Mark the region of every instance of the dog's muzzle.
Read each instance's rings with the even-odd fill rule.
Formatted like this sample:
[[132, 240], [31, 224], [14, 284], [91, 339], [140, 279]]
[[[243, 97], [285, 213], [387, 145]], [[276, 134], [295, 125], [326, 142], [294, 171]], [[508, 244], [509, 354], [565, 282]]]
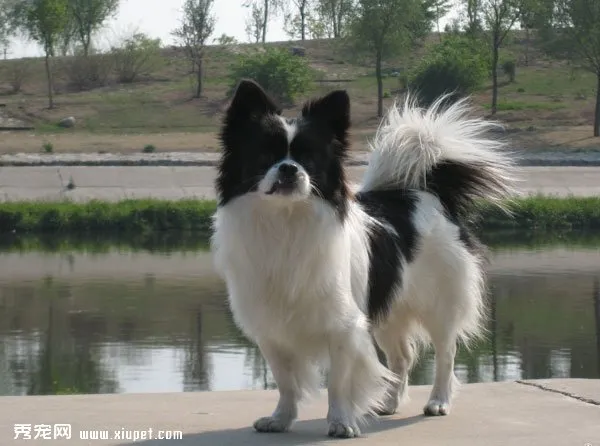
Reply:
[[291, 194], [298, 188], [299, 180], [298, 176], [299, 174], [299, 170], [297, 165], [292, 163], [281, 163], [278, 168], [277, 178], [270, 189], [266, 194], [271, 195], [276, 193], [281, 194]]

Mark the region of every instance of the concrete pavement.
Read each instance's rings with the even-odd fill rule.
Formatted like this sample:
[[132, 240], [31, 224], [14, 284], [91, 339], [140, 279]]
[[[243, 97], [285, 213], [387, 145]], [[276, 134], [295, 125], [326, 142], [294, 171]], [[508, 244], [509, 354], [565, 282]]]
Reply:
[[[574, 380], [561, 380], [475, 384], [463, 385], [454, 402], [453, 411], [449, 416], [432, 418], [422, 416], [421, 410], [430, 390], [429, 386], [410, 387], [411, 399], [396, 416], [371, 419], [361, 438], [350, 440], [330, 440], [326, 435], [326, 421], [327, 403], [325, 394], [301, 408], [299, 420], [290, 433], [282, 434], [258, 434], [250, 427], [255, 418], [269, 414], [274, 408], [277, 398], [277, 391], [243, 391], [198, 393], [4, 397], [0, 398], [0, 445], [44, 444], [42, 439], [33, 440], [38, 425], [46, 425], [54, 432], [55, 424], [71, 426], [71, 439], [59, 438], [47, 443], [55, 445], [85, 445], [89, 444], [162, 446], [167, 445], [211, 446], [296, 445], [339, 444], [382, 446], [388, 445], [467, 446], [528, 446], [532, 445], [557, 446], [600, 446], [600, 380]], [[103, 430], [110, 439], [100, 441], [81, 440], [81, 432]], [[20, 424], [21, 433], [30, 429], [32, 440], [15, 439], [15, 424]], [[160, 430], [163, 436], [183, 434], [183, 440], [157, 440]], [[134, 435], [145, 438], [133, 441]], [[120, 438], [115, 438], [115, 431], [119, 432]], [[65, 434], [64, 428], [58, 433]]]
[[[33, 200], [55, 200], [70, 199], [76, 201], [86, 201], [92, 199], [116, 201], [128, 198], [145, 198], [170, 199], [193, 198], [214, 198], [213, 184], [216, 172], [213, 166], [147, 166], [143, 167], [121, 166], [102, 166], [22, 167], [2, 166], [0, 170], [0, 201]], [[519, 186], [523, 194], [537, 194], [567, 196], [600, 196], [600, 167], [522, 167], [520, 174], [521, 182]], [[351, 181], [359, 181], [364, 171], [364, 166], [353, 166], [349, 168]], [[70, 182], [75, 186], [72, 190], [67, 187]]]

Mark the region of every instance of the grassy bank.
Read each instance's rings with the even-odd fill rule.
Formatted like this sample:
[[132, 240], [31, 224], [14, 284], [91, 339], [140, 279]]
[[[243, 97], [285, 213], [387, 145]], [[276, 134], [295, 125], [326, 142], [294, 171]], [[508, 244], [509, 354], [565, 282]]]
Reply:
[[[206, 234], [210, 232], [211, 218], [216, 206], [214, 201], [189, 200], [173, 201], [149, 200], [127, 200], [114, 203], [97, 201], [86, 203], [60, 202], [12, 202], [0, 204], [0, 235], [35, 233], [33, 234], [119, 234], [128, 233], [137, 235], [175, 231], [182, 232], [198, 232]], [[508, 205], [512, 215], [486, 205], [482, 206], [481, 217], [476, 223], [476, 230], [481, 233], [500, 230], [545, 231], [591, 230], [600, 228], [600, 197], [586, 198], [558, 198], [533, 197], [518, 200]]]
[[[240, 55], [263, 50], [261, 45], [242, 44], [229, 46], [211, 45], [206, 48], [204, 92], [202, 99], [192, 99], [194, 85], [187, 62], [180, 49], [164, 48], [159, 56], [152, 72], [132, 84], [120, 84], [113, 79], [104, 86], [79, 92], [72, 84], [72, 57], [56, 57], [54, 78], [57, 108], [49, 110], [47, 106], [47, 87], [43, 58], [0, 61], [0, 80], [8, 80], [21, 73], [21, 90], [15, 93], [8, 82], [0, 83], [0, 93], [5, 113], [35, 126], [35, 132], [18, 132], [0, 140], [0, 153], [39, 152], [46, 143], [51, 143], [55, 152], [138, 152], [151, 143], [159, 151], [215, 150], [218, 146], [216, 133], [220, 125], [231, 82], [231, 64]], [[595, 76], [589, 72], [575, 69], [565, 61], [549, 59], [538, 50], [539, 43], [533, 35], [529, 43], [519, 31], [509, 33], [501, 49], [501, 60], [517, 60], [516, 78], [511, 82], [505, 75], [500, 78], [497, 119], [505, 123], [512, 132], [511, 137], [519, 147], [540, 148], [598, 148], [598, 141], [591, 137], [596, 83]], [[352, 99], [353, 133], [357, 150], [365, 148], [363, 135], [373, 134], [377, 126], [377, 84], [372, 61], [357, 56], [351, 48], [334, 39], [284, 42], [266, 44], [285, 48], [300, 46], [305, 48], [307, 61], [319, 74], [306, 94], [286, 109], [286, 113], [298, 113], [303, 101], [309, 97], [337, 88], [347, 89]], [[408, 54], [402, 53], [385, 61], [384, 73], [404, 73], [421, 60], [441, 38], [436, 34], [432, 34]], [[472, 95], [482, 114], [487, 114], [491, 103], [491, 78]], [[389, 74], [383, 78], [384, 100], [386, 107], [391, 105], [397, 90], [402, 87], [400, 77]], [[62, 130], [56, 122], [68, 116], [76, 117], [76, 127]], [[527, 52], [528, 64], [523, 62]]]

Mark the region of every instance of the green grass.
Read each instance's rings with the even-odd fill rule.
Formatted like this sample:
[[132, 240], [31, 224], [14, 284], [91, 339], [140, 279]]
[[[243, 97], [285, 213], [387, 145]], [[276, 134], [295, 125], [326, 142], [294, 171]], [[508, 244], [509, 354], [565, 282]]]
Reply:
[[[209, 233], [211, 225], [211, 217], [216, 208], [216, 202], [208, 200], [194, 200], [166, 201], [147, 199], [149, 200], [127, 200], [116, 203], [97, 201], [87, 203], [61, 202], [9, 202], [0, 204], [0, 234], [43, 233], [61, 234], [90, 233], [145, 233], [169, 231], [198, 231]], [[511, 216], [494, 207], [484, 205], [477, 226], [478, 233], [493, 230], [546, 231], [591, 230], [600, 228], [600, 197], [584, 198], [559, 198], [532, 197], [516, 200], [508, 205]]]
[[144, 232], [177, 230], [182, 231], [208, 231], [210, 227], [210, 218], [215, 209], [215, 202], [211, 201], [184, 200], [178, 201], [142, 200], [126, 200], [115, 203], [96, 201], [80, 204], [72, 202], [10, 202], [0, 204], [0, 233], [80, 233], [103, 232], [113, 233], [126, 232]]
[[584, 230], [600, 229], [600, 197], [579, 197], [557, 198], [534, 196], [515, 200], [507, 206], [512, 215], [508, 217], [504, 212], [489, 206], [483, 207], [480, 225], [481, 229], [488, 230], [508, 229], [553, 231], [560, 230]]

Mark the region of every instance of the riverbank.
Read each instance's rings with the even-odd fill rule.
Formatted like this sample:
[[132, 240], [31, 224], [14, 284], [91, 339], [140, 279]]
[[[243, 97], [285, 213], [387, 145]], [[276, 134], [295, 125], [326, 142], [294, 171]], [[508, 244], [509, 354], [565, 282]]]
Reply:
[[[215, 200], [166, 200], [147, 199], [143, 200], [127, 200], [112, 202], [98, 200], [81, 203], [68, 201], [50, 202], [25, 201], [0, 203], [0, 234], [23, 233], [83, 234], [88, 233], [148, 233], [170, 231], [190, 231], [208, 233], [211, 227], [211, 219], [216, 207]], [[500, 230], [552, 231], [593, 230], [600, 228], [600, 197], [580, 197], [558, 198], [535, 196], [524, 198], [518, 198], [507, 204], [510, 215], [494, 207], [484, 204], [475, 226], [477, 231]]]
[[[60, 166], [180, 166], [216, 166], [219, 155], [217, 151], [196, 150], [192, 151], [169, 151], [150, 153], [120, 153], [116, 152], [106, 153], [32, 153], [0, 154], [0, 167], [5, 166], [19, 167]], [[516, 160], [522, 166], [600, 166], [600, 148], [596, 149], [546, 150], [517, 151]], [[348, 166], [363, 166], [367, 164], [368, 152], [362, 151], [352, 151], [349, 157]]]
[[[369, 419], [361, 437], [351, 440], [333, 440], [326, 436], [327, 399], [325, 393], [300, 408], [299, 420], [287, 434], [257, 434], [251, 427], [253, 420], [271, 412], [277, 402], [277, 391], [186, 392], [182, 393], [6, 397], [0, 398], [0, 428], [3, 445], [22, 444], [23, 440], [14, 436], [15, 425], [68, 425], [70, 440], [61, 435], [51, 443], [64, 446], [88, 444], [89, 440], [82, 440], [91, 430], [105, 432], [108, 439], [101, 442], [106, 446], [142, 445], [164, 446], [176, 443], [183, 446], [246, 445], [316, 445], [324, 443], [380, 446], [417, 443], [431, 445], [466, 446], [486, 444], [492, 446], [542, 444], [548, 446], [560, 446], [568, 444], [597, 446], [600, 385], [600, 380], [562, 379], [475, 384], [463, 385], [454, 402], [452, 414], [445, 417], [423, 417], [422, 408], [430, 391], [430, 386], [410, 386], [411, 400], [394, 416]], [[120, 431], [119, 438], [115, 438], [115, 431]]]

